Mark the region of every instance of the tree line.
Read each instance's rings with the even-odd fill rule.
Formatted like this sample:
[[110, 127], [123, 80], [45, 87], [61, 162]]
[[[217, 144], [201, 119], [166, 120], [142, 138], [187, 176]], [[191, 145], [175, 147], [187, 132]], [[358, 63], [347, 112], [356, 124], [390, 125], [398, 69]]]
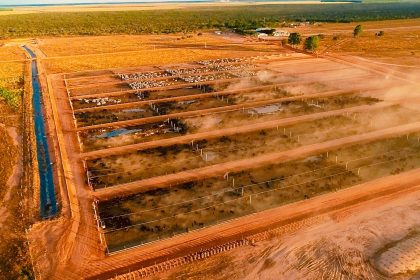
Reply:
[[[314, 53], [318, 50], [320, 40], [323, 39], [324, 35], [320, 34], [318, 35], [313, 35], [308, 37], [304, 40], [303, 49], [306, 51]], [[294, 48], [299, 45], [300, 45], [302, 41], [302, 37], [300, 33], [294, 32], [289, 35], [287, 40], [283, 41], [283, 44], [288, 44], [294, 47]], [[360, 37], [363, 31], [362, 25], [360, 24], [353, 29], [353, 37], [355, 38]], [[384, 36], [386, 32], [382, 31], [380, 31], [375, 34], [375, 36], [380, 37]]]
[[286, 5], [285, 4], [227, 7], [205, 7], [174, 10], [117, 11], [93, 12], [65, 12], [39, 13], [15, 15], [4, 15], [0, 17], [0, 38], [8, 38], [36, 36], [100, 35], [117, 34], [149, 34], [191, 32], [203, 29], [216, 28], [225, 28], [235, 30], [239, 33], [245, 33], [249, 30], [264, 26], [277, 27], [280, 21], [345, 22], [374, 20], [420, 18], [420, 3], [362, 4], [330, 4], [326, 5], [312, 4]]

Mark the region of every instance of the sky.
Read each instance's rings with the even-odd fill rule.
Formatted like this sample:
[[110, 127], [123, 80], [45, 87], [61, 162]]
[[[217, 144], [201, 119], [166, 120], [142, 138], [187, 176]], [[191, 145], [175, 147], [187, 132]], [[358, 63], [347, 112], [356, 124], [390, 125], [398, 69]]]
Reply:
[[[149, 3], [158, 2], [168, 2], [179, 1], [180, 0], [137, 0], [139, 1], [133, 0], [0, 0], [0, 5], [20, 5], [41, 4], [56, 4], [77, 3], [105, 3], [126, 2], [151, 2]], [[195, 1], [193, 0], [182, 0], [182, 2]]]

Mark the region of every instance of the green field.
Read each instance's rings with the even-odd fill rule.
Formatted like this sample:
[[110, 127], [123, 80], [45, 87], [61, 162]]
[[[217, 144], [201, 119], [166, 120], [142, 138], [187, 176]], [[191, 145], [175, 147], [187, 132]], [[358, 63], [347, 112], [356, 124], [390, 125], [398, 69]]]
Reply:
[[264, 25], [275, 26], [284, 21], [350, 22], [359, 21], [416, 18], [420, 17], [420, 3], [393, 3], [383, 4], [371, 3], [365, 4], [355, 3], [353, 4], [301, 4], [297, 5], [285, 4], [277, 4], [253, 6], [229, 7], [207, 7], [173, 10], [125, 11], [93, 12], [68, 12], [40, 13], [16, 15], [5, 15], [0, 17], [0, 38], [9, 38], [31, 36], [99, 35], [116, 34], [139, 34], [162, 33], [189, 32], [201, 29], [212, 28], [226, 28], [242, 30], [257, 28]]

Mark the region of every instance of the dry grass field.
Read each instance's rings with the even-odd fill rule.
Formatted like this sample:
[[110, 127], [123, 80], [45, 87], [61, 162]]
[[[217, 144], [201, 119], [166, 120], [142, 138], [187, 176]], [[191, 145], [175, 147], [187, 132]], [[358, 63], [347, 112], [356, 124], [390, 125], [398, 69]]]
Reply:
[[[255, 39], [238, 39], [237, 35], [219, 36], [207, 32], [199, 36], [197, 32], [189, 34], [165, 35], [124, 35], [57, 38], [47, 38], [39, 39], [39, 48], [46, 57], [44, 61], [46, 67], [50, 73], [59, 73], [150, 65], [162, 65], [231, 56], [233, 51], [240, 56], [246, 56], [251, 52], [272, 52], [279, 48], [278, 43], [270, 45], [256, 43]], [[334, 53], [355, 55], [372, 58], [383, 62], [412, 65], [419, 65], [419, 49], [420, 21], [416, 19], [372, 22], [362, 22], [364, 31], [361, 37], [353, 39], [352, 30], [357, 23], [325, 23], [308, 27], [306, 26], [288, 30], [292, 32], [301, 32], [304, 36], [310, 34], [325, 34], [320, 43], [320, 51]], [[374, 34], [383, 29], [385, 36], [378, 37]]]
[[[4, 96], [0, 95], [0, 128], [2, 131], [1, 135], [4, 137], [0, 149], [1, 159], [0, 168], [2, 171], [0, 177], [0, 185], [3, 190], [0, 190], [0, 193], [4, 193], [7, 186], [7, 182], [12, 173], [13, 166], [17, 155], [17, 148], [15, 142], [12, 137], [17, 139], [18, 135], [9, 135], [10, 128], [15, 126], [15, 129], [19, 129], [19, 122], [20, 118], [19, 111], [20, 97], [23, 91], [23, 80], [25, 68], [25, 62], [0, 62], [0, 88], [4, 94]], [[11, 60], [24, 58], [23, 50], [16, 47], [4, 47], [0, 47], [0, 55], [1, 59]]]
[[[310, 27], [299, 27], [292, 32], [300, 32], [304, 35], [311, 34], [323, 34], [324, 36], [320, 43], [320, 52], [325, 52], [354, 55], [374, 59], [380, 62], [393, 63], [399, 65], [419, 66], [420, 60], [420, 19], [412, 19], [410, 20], [400, 20], [352, 23], [353, 24], [331, 24], [325, 23]], [[363, 29], [361, 36], [356, 38], [352, 36], [353, 29], [357, 24], [361, 24]], [[375, 36], [380, 31], [384, 31], [384, 36]]]
[[[103, 36], [75, 37], [53, 38], [44, 38], [38, 40], [40, 48], [47, 57], [82, 55], [104, 55], [108, 53], [121, 52], [141, 52], [154, 49], [177, 48], [203, 48], [206, 44], [209, 49], [216, 48], [229, 48], [228, 42], [224, 37], [205, 32], [201, 33], [195, 33], [158, 35], [125, 35]], [[263, 50], [269, 47], [264, 45], [252, 44], [248, 43], [243, 45], [244, 50], [248, 49], [259, 49]], [[241, 41], [245, 40], [239, 37]]]
[[188, 62], [222, 57], [245, 56], [258, 52], [267, 53], [275, 51], [277, 46], [262, 45], [240, 39], [238, 43], [235, 34], [228, 38], [207, 33], [201, 35], [195, 34], [161, 35], [137, 35], [129, 36], [125, 35], [115, 36], [87, 37], [55, 38], [39, 40], [39, 47], [46, 56], [44, 60], [47, 70], [51, 73], [73, 72], [114, 68], [135, 67], [146, 65], [161, 65]]
[[[0, 47], [0, 61], [20, 60], [24, 60], [26, 58], [25, 55], [20, 47], [16, 46], [7, 46], [7, 44], [6, 44]], [[4, 44], [1, 41], [0, 40], [0, 45]]]
[[23, 73], [25, 64], [24, 62], [0, 62], [1, 67], [0, 72], [0, 86], [9, 90], [16, 91], [21, 90], [23, 85], [22, 81], [23, 77]]
[[[2, 156], [0, 160], [0, 187], [1, 185], [0, 192], [0, 201], [4, 202], [3, 201], [5, 194], [8, 190], [10, 186], [8, 182], [10, 177], [12, 174], [14, 165], [16, 164], [17, 155], [18, 153], [18, 149], [14, 141], [9, 135], [10, 129], [8, 131], [5, 126], [0, 126], [0, 132], [2, 136], [3, 134], [2, 140], [0, 144], [0, 152]], [[6, 110], [6, 108], [2, 108]]]
[[[390, 32], [384, 31], [385, 35], [381, 37], [375, 36], [375, 32], [364, 32], [360, 38], [350, 38], [345, 42], [337, 46], [333, 46], [329, 51], [336, 52], [342, 52], [349, 53], [353, 55], [363, 56], [376, 59], [376, 60], [390, 63], [407, 65], [418, 66], [420, 61], [420, 27], [412, 31], [399, 31], [399, 30]], [[331, 40], [329, 44], [334, 44]]]
[[[24, 62], [25, 56], [24, 52], [19, 46], [0, 46], [0, 133], [1, 137], [0, 146], [0, 226], [2, 229], [0, 235], [1, 244], [0, 245], [0, 270], [2, 279], [31, 279], [32, 275], [32, 270], [27, 249], [26, 236], [25, 229], [29, 226], [25, 223], [32, 218], [30, 214], [32, 206], [31, 195], [27, 192], [25, 197], [22, 196], [22, 190], [29, 190], [32, 186], [23, 185], [21, 180], [23, 167], [22, 156], [22, 129], [27, 123], [23, 125], [22, 114], [22, 95], [26, 87], [30, 87], [28, 82], [25, 86], [24, 79], [28, 78], [28, 65]], [[8, 62], [6, 61], [23, 60], [20, 62]], [[26, 88], [27, 91], [31, 89]]]
[[[23, 51], [20, 47], [16, 45], [0, 44], [0, 89], [2, 89], [0, 96], [0, 100], [10, 105], [16, 109], [18, 109], [21, 101], [20, 98], [22, 94], [23, 90], [23, 80], [25, 68], [25, 61], [24, 61], [26, 57]], [[3, 113], [7, 114], [7, 111]]]

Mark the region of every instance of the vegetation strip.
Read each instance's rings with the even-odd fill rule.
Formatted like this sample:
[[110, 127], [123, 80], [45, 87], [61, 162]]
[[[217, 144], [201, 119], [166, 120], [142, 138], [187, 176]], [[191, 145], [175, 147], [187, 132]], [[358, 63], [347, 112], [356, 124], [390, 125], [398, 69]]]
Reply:
[[4, 38], [39, 36], [89, 35], [126, 34], [142, 34], [188, 32], [209, 28], [225, 28], [236, 29], [240, 34], [265, 25], [272, 26], [278, 24], [279, 19], [294, 21], [344, 22], [374, 20], [415, 18], [420, 17], [420, 3], [413, 3], [363, 4], [343, 4], [313, 5], [309, 4], [289, 5], [266, 5], [234, 7], [212, 7], [194, 8], [181, 10], [143, 11], [86, 12], [40, 13], [13, 15], [4, 15], [0, 17], [0, 36]]

